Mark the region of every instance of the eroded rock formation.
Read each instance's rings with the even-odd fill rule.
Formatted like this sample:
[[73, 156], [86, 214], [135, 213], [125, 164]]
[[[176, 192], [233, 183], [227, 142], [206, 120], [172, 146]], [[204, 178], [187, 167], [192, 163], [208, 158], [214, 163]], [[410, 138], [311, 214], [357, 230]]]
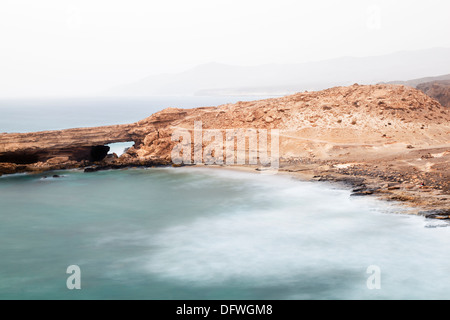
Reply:
[[15, 167], [17, 171], [30, 171], [69, 167], [77, 167], [89, 163], [103, 160], [106, 156], [109, 150], [107, 144], [116, 142], [139, 141], [140, 136], [135, 134], [133, 130], [135, 126], [131, 125], [118, 125], [93, 128], [82, 128], [52, 131], [48, 131], [29, 133], [20, 133], [0, 134], [0, 173], [10, 173]]
[[418, 85], [417, 88], [425, 93], [429, 96], [439, 101], [442, 105], [450, 108], [450, 80], [445, 80], [447, 81], [442, 80], [444, 81], [437, 81], [429, 82], [421, 84]]
[[[325, 164], [334, 169], [348, 172], [361, 165], [385, 163], [389, 170], [396, 165], [403, 170], [417, 171], [417, 180], [432, 181], [420, 174], [445, 182], [439, 186], [447, 191], [449, 178], [448, 161], [450, 153], [450, 110], [420, 91], [409, 87], [394, 85], [361, 86], [356, 84], [349, 87], [338, 87], [318, 92], [307, 92], [279, 98], [191, 109], [166, 109], [136, 123], [123, 125], [16, 134], [0, 134], [0, 173], [35, 171], [93, 166], [120, 167], [130, 165], [172, 164], [171, 152], [178, 143], [173, 136], [174, 131], [182, 129], [192, 134], [195, 122], [201, 122], [203, 130], [216, 129], [222, 133], [222, 139], [226, 139], [226, 129], [279, 129], [279, 156], [284, 165], [301, 161]], [[134, 141], [135, 145], [119, 158], [110, 157], [104, 158], [108, 149], [103, 147], [109, 143]], [[202, 149], [213, 142], [205, 140], [201, 144]], [[421, 157], [429, 153], [438, 155], [427, 159]], [[251, 145], [245, 145], [248, 152]]]
[[[257, 130], [279, 130], [279, 169], [291, 172], [300, 172], [318, 180], [349, 181], [356, 183], [356, 194], [369, 194], [388, 195], [391, 200], [406, 201], [429, 208], [450, 210], [450, 110], [418, 89], [397, 85], [384, 85], [362, 86], [356, 84], [349, 87], [338, 87], [318, 92], [307, 92], [279, 98], [191, 109], [166, 109], [136, 123], [123, 125], [28, 133], [12, 133], [0, 134], [0, 174], [51, 170], [83, 167], [88, 171], [95, 171], [102, 168], [120, 168], [126, 166], [172, 165], [172, 153], [175, 147], [182, 145], [184, 154], [188, 154], [185, 164], [195, 160], [195, 148], [200, 148], [200, 161], [213, 157], [213, 152], [220, 150], [230, 141], [226, 130], [252, 129]], [[108, 143], [134, 141], [135, 145], [120, 157], [106, 156]], [[242, 151], [248, 155], [256, 147], [250, 141], [242, 146], [232, 145], [233, 151]], [[195, 139], [194, 124], [200, 124], [203, 130], [201, 143]], [[436, 98], [440, 91], [432, 84], [427, 93], [436, 92]], [[218, 134], [211, 138], [204, 133], [211, 129]], [[256, 159], [261, 160], [260, 150], [256, 150]], [[180, 130], [188, 134], [180, 138], [178, 134]], [[258, 138], [258, 149], [262, 140]]]
[[[6, 133], [0, 134], [0, 174], [8, 174], [20, 172], [30, 172], [90, 166], [95, 163], [100, 164], [105, 163], [123, 166], [134, 164], [148, 164], [152, 162], [156, 164], [166, 164], [157, 159], [149, 162], [138, 157], [136, 151], [140, 149], [147, 136], [152, 136], [175, 120], [184, 116], [185, 112], [177, 109], [173, 112], [169, 109], [137, 123], [121, 125], [106, 126], [89, 128], [79, 128], [63, 130], [35, 132], [29, 133]], [[119, 159], [107, 157], [109, 149], [108, 144], [122, 142], [130, 142], [134, 142], [134, 147], [130, 148], [129, 152]]]

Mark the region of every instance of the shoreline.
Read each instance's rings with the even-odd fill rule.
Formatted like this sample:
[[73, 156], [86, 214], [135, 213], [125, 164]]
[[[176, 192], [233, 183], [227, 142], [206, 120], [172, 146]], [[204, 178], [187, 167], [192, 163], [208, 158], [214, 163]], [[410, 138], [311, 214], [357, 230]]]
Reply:
[[[250, 134], [253, 142], [266, 137], [264, 150], [269, 148], [267, 136], [270, 130], [270, 154], [278, 159], [279, 173], [286, 172], [307, 181], [326, 181], [342, 183], [352, 188], [353, 196], [374, 196], [387, 201], [397, 201], [418, 209], [417, 213], [433, 218], [450, 220], [450, 111], [422, 92], [409, 87], [394, 85], [354, 85], [346, 87], [337, 87], [315, 92], [298, 93], [284, 97], [189, 109], [167, 108], [135, 123], [119, 125], [37, 132], [22, 134], [6, 133], [0, 134], [0, 175], [24, 172], [38, 172], [80, 168], [86, 172], [133, 167], [171, 166], [174, 152], [176, 157], [183, 156], [190, 163], [196, 159], [195, 147], [202, 151], [203, 157], [211, 157], [234, 139], [233, 153], [239, 151], [257, 158], [256, 153], [261, 144], [250, 143]], [[121, 142], [134, 143], [121, 157], [109, 153], [111, 144]], [[204, 131], [211, 138], [201, 137], [197, 134]], [[237, 138], [243, 134], [248, 137], [248, 145], [245, 140]], [[249, 170], [255, 170], [258, 166], [244, 165]], [[235, 170], [239, 166], [228, 167]]]
[[[301, 181], [312, 182], [328, 182], [338, 187], [352, 191], [351, 196], [366, 197], [371, 197], [381, 201], [392, 202], [408, 209], [408, 214], [420, 215], [430, 219], [445, 220], [450, 220], [450, 197], [446, 198], [442, 200], [442, 195], [435, 190], [431, 189], [424, 191], [409, 190], [396, 186], [386, 186], [386, 181], [383, 181], [355, 175], [332, 174], [328, 171], [321, 173], [319, 167], [312, 167], [308, 168], [281, 168], [273, 175], [284, 175], [293, 177]], [[251, 165], [236, 165], [232, 166], [216, 165], [194, 165], [185, 167], [200, 168], [207, 168], [219, 170], [228, 170], [252, 173], [262, 172], [259, 166]], [[441, 199], [441, 204], [434, 203], [430, 198], [439, 198]]]
[[[274, 173], [267, 173], [271, 175], [280, 175], [289, 176], [305, 182], [327, 182], [342, 189], [350, 190], [352, 192], [351, 196], [360, 197], [370, 197], [381, 201], [394, 202], [400, 206], [408, 210], [408, 214], [419, 215], [429, 219], [446, 220], [450, 221], [450, 196], [445, 196], [439, 193], [439, 191], [430, 187], [414, 189], [409, 189], [397, 183], [389, 183], [383, 179], [366, 176], [359, 174], [344, 174], [331, 170], [331, 166], [315, 163], [311, 163], [300, 165], [290, 165], [283, 162], [279, 169]], [[101, 171], [109, 171], [129, 169], [162, 168], [193, 168], [221, 170], [230, 170], [236, 172], [243, 172], [257, 174], [264, 174], [264, 170], [261, 166], [255, 165], [210, 165], [203, 164], [181, 165], [176, 165], [157, 163], [141, 163], [122, 165], [114, 165], [103, 163], [98, 163], [90, 166], [72, 168], [68, 167], [56, 168], [49, 170], [29, 171], [3, 175], [2, 177], [14, 176], [17, 174], [40, 174], [48, 172], [50, 177], [51, 172], [62, 171], [78, 171], [86, 173], [91, 173]]]

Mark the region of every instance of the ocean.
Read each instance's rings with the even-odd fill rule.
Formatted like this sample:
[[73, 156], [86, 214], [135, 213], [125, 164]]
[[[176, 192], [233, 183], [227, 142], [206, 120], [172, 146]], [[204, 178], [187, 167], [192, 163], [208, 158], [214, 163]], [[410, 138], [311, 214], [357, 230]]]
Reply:
[[[327, 299], [450, 299], [450, 257], [447, 249], [450, 244], [450, 230], [447, 223], [407, 214], [409, 210], [392, 202], [384, 202], [368, 197], [352, 197], [350, 189], [324, 182], [306, 182], [287, 175], [275, 175], [210, 168], [147, 168], [84, 173], [78, 170], [59, 171], [50, 173], [5, 175], [0, 178], [0, 299]], [[189, 107], [214, 105], [246, 99], [239, 97], [180, 97], [114, 101], [102, 99], [35, 101], [0, 101], [0, 132], [19, 132], [124, 123], [136, 121], [168, 106]], [[68, 266], [78, 266], [80, 290], [68, 288]]]

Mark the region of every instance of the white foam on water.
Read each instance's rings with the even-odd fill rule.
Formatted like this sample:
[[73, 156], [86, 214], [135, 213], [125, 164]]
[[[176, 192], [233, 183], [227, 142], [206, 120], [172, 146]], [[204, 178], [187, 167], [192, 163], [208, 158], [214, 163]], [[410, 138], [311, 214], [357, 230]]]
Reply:
[[[351, 197], [351, 191], [328, 183], [303, 182], [288, 176], [266, 176], [261, 174], [202, 168], [157, 168], [145, 170], [126, 170], [103, 172], [93, 175], [76, 172], [56, 172], [67, 177], [42, 183], [42, 175], [1, 180], [2, 217], [1, 267], [9, 282], [2, 281], [1, 290], [11, 292], [15, 288], [21, 297], [26, 285], [33, 285], [31, 276], [53, 282], [56, 265], [77, 264], [83, 268], [85, 283], [96, 284], [82, 294], [101, 298], [111, 294], [123, 297], [166, 298], [284, 298], [343, 299], [347, 298], [448, 299], [450, 290], [450, 259], [448, 254], [450, 231], [445, 222], [428, 220], [423, 217], [399, 214], [405, 211], [394, 204], [378, 201], [370, 197]], [[382, 273], [382, 290], [376, 295], [366, 287], [367, 276], [366, 269], [371, 265], [379, 266]], [[42, 297], [65, 295], [65, 291], [36, 287]], [[39, 273], [18, 267], [24, 256], [40, 269]]]
[[[382, 252], [388, 246], [380, 235], [379, 227], [384, 228], [383, 219], [387, 218], [386, 225], [399, 223], [403, 216], [386, 215], [396, 208], [372, 199], [351, 199], [350, 191], [333, 188], [326, 184], [303, 182], [287, 177], [255, 175], [241, 172], [211, 171], [207, 172], [199, 170], [207, 174], [211, 174], [220, 179], [246, 179], [247, 188], [255, 188], [255, 193], [247, 200], [258, 209], [236, 210], [232, 206], [217, 215], [199, 218], [191, 223], [168, 228], [149, 238], [148, 244], [152, 249], [142, 262], [146, 271], [164, 278], [191, 282], [196, 285], [210, 285], [232, 280], [243, 282], [250, 282], [254, 285], [284, 284], [306, 277], [311, 273], [324, 272], [331, 270], [364, 271], [363, 267], [371, 262], [368, 249], [373, 250], [372, 254], [377, 257], [383, 256]], [[264, 203], [263, 208], [257, 206], [260, 202]]]

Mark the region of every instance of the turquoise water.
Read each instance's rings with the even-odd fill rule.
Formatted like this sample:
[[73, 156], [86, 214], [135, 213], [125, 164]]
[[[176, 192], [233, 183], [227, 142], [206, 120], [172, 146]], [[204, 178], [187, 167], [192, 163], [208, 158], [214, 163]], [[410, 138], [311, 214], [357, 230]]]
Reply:
[[[399, 214], [402, 210], [393, 205], [371, 199], [350, 197], [350, 191], [339, 189], [325, 183], [302, 182], [286, 176], [273, 176], [214, 169], [174, 168], [153, 168], [86, 173], [75, 171], [56, 172], [62, 177], [53, 179], [51, 174], [4, 176], [0, 178], [0, 299], [395, 299], [450, 299], [450, 258], [448, 252], [450, 241], [450, 228], [441, 222], [428, 221], [421, 217]], [[68, 265], [78, 265], [81, 270], [81, 290], [67, 290]], [[369, 290], [366, 283], [369, 276], [366, 271], [371, 264], [381, 269], [381, 290]]]
[[[405, 209], [369, 198], [352, 198], [349, 191], [324, 183], [302, 182], [286, 176], [276, 176], [211, 169], [177, 168], [154, 168], [85, 173], [78, 171], [64, 171], [33, 175], [0, 176], [0, 299], [450, 299], [450, 256], [448, 252], [450, 241], [450, 229], [446, 223], [403, 214]], [[227, 97], [166, 98], [110, 100], [106, 99], [21, 101], [0, 101], [0, 132], [17, 132], [115, 124], [137, 121], [165, 107], [191, 107], [213, 105], [253, 98]], [[67, 290], [67, 268], [77, 264], [81, 270], [81, 290]], [[367, 285], [369, 265], [379, 267], [381, 289], [370, 290]], [[126, 145], [119, 144], [112, 147], [119, 153]]]

